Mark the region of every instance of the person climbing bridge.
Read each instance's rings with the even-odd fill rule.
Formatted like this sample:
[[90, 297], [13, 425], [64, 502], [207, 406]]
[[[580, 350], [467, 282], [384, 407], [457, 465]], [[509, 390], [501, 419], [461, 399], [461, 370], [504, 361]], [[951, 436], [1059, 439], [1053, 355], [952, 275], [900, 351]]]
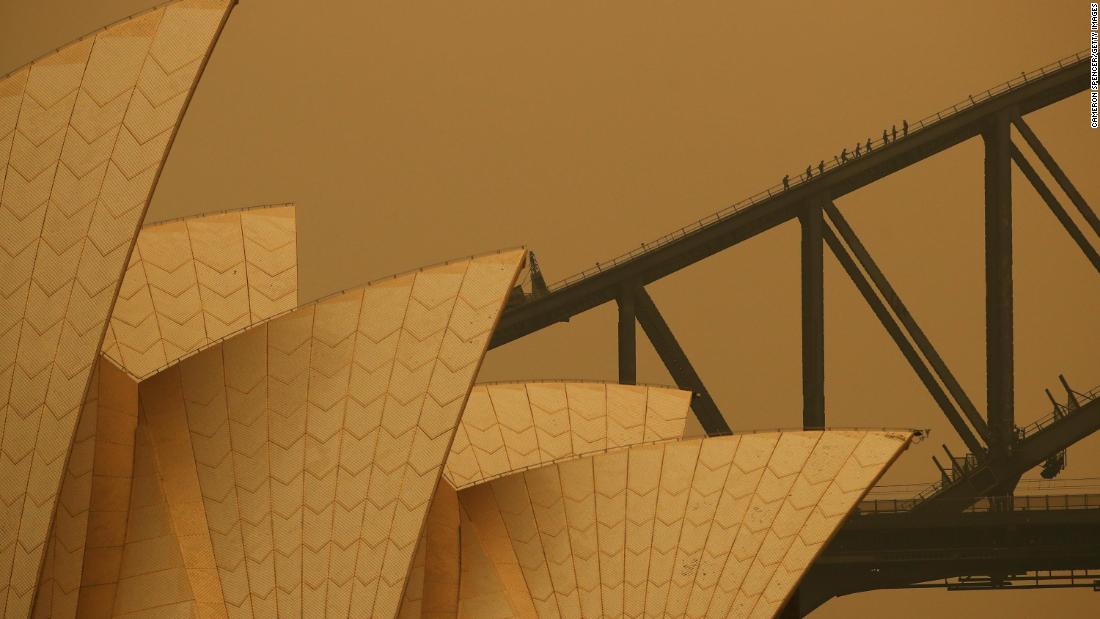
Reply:
[[868, 138], [866, 142], [866, 150], [868, 154], [872, 151], [872, 142], [871, 138]]
[[886, 129], [883, 130], [882, 138], [884, 145], [888, 144], [889, 140], [888, 139], [888, 133]]
[[825, 167], [824, 160], [821, 160], [818, 165], [819, 175], [824, 173], [825, 169]]
[[846, 163], [847, 161], [848, 153], [846, 148], [844, 148], [841, 153], [840, 156], [841, 163]]
[[860, 143], [857, 142], [854, 153], [855, 157], [857, 158], [861, 157], [861, 147]]
[[895, 123], [892, 127], [892, 140], [896, 142], [897, 136], [897, 128]]
[[805, 172], [805, 176], [806, 180], [809, 180], [812, 176], [812, 164], [808, 165]]
[[782, 182], [784, 190], [790, 189], [789, 188], [789, 175], [784, 175], [783, 179], [782, 177]]
[[907, 136], [909, 127], [907, 120], [903, 120], [903, 137]]

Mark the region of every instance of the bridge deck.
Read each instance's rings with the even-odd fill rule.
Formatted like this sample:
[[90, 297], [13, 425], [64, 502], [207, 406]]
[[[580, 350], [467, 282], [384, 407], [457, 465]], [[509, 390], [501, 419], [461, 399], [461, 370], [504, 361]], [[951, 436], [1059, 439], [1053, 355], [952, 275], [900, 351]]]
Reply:
[[803, 616], [832, 597], [873, 589], [906, 587], [917, 583], [978, 575], [1008, 575], [1051, 570], [1100, 570], [1100, 494], [999, 497], [964, 511], [948, 515], [919, 513], [901, 509], [894, 512], [886, 501], [860, 505], [861, 511], [848, 520], [807, 573], [784, 616]]

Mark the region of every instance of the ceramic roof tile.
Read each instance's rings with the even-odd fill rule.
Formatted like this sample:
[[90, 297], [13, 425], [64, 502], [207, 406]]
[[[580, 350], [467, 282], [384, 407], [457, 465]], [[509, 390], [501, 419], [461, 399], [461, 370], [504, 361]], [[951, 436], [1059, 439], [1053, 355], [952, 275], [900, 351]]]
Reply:
[[139, 380], [219, 340], [297, 306], [297, 275], [295, 209], [293, 205], [277, 205], [192, 217], [145, 227], [140, 233], [122, 284], [104, 344], [104, 355]]
[[196, 81], [232, 4], [231, 0], [180, 0], [95, 33], [0, 79], [0, 414], [3, 418], [0, 469], [0, 590], [6, 617], [27, 616], [31, 611], [50, 528], [86, 389], [124, 269], [158, 175]]
[[780, 609], [806, 569], [857, 502], [911, 440], [909, 432], [824, 430], [762, 433], [641, 445], [583, 456], [500, 477], [459, 493], [473, 530], [491, 530], [499, 517], [512, 554], [488, 537], [464, 550], [476, 554], [469, 570], [483, 592], [467, 598], [503, 617], [508, 594], [523, 590], [504, 586], [501, 575], [514, 563], [522, 573], [528, 599], [538, 616], [720, 616], [771, 617]]
[[531, 382], [477, 385], [471, 394], [445, 470], [445, 478], [455, 487], [460, 489], [519, 470], [581, 455], [639, 443], [678, 439], [682, 436], [690, 404], [690, 392], [661, 387], [575, 382]]

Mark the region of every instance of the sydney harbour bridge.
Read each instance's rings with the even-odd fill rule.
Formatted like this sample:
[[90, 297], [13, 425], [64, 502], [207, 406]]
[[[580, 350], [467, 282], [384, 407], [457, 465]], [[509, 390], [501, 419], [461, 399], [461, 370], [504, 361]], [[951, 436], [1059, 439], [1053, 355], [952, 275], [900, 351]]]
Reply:
[[[784, 613], [802, 617], [834, 596], [875, 589], [943, 587], [954, 590], [1086, 587], [1100, 592], [1100, 494], [1029, 496], [1016, 491], [1023, 473], [1042, 466], [1044, 477], [1055, 477], [1064, 467], [1067, 448], [1100, 429], [1100, 389], [1078, 390], [1062, 379], [1063, 392], [1050, 395], [1052, 411], [1026, 427], [1017, 426], [1014, 407], [1012, 167], [1018, 168], [1030, 185], [1016, 190], [1036, 192], [1065, 230], [1065, 242], [1075, 244], [1100, 275], [1100, 254], [1092, 239], [1100, 234], [1100, 219], [1026, 121], [1027, 115], [1089, 89], [1089, 57], [1086, 51], [1018, 76], [909, 125], [868, 144], [866, 149], [815, 166], [728, 208], [550, 286], [534, 263], [526, 289], [514, 291], [490, 346], [495, 348], [609, 302], [618, 306], [618, 377], [624, 385], [636, 382], [636, 324], [640, 326], [678, 386], [693, 393], [692, 409], [708, 436], [731, 433], [718, 407], [645, 286], [794, 219], [800, 223], [803, 427], [825, 428], [823, 254], [827, 246], [969, 451], [934, 458], [940, 480], [909, 500], [865, 500], [814, 564]], [[960, 384], [833, 200], [978, 136], [984, 145], [985, 296], [986, 374], [985, 414]], [[1034, 155], [1070, 201], [1064, 205], [1024, 155], [1025, 148]], [[1012, 140], [1012, 127], [1022, 140]]]
[[[162, 614], [171, 607], [188, 616], [480, 616], [489, 607], [493, 616], [804, 616], [836, 596], [878, 589], [1004, 590], [1100, 587], [1100, 493], [1086, 494], [1028, 494], [1027, 472], [1056, 480], [1067, 467], [1067, 450], [1100, 429], [1100, 391], [1063, 378], [1037, 422], [1019, 423], [1014, 392], [1013, 181], [1017, 170], [1065, 231], [1062, 238], [1100, 273], [1100, 219], [1028, 122], [1029, 115], [1089, 89], [1093, 58], [1083, 52], [1025, 73], [805, 169], [720, 212], [551, 285], [531, 252], [519, 247], [434, 265], [298, 304], [295, 206], [272, 205], [141, 226], [166, 155], [234, 0], [179, 0], [101, 29], [0, 79], [0, 283], [0, 617]], [[802, 418], [799, 430], [735, 433], [647, 287], [681, 270], [797, 219], [800, 230]], [[973, 138], [984, 145], [985, 397], [967, 391], [835, 201]], [[894, 344], [966, 449], [932, 457], [936, 482], [910, 497], [884, 499], [870, 487], [921, 430], [837, 430], [826, 415], [825, 251], [830, 252]], [[485, 353], [609, 303], [617, 308], [618, 384], [596, 384], [572, 403], [565, 381], [474, 385]], [[679, 388], [638, 387], [638, 325]], [[689, 406], [708, 438], [684, 437]], [[493, 403], [494, 388], [512, 391], [507, 405]], [[537, 405], [527, 385], [543, 388]]]

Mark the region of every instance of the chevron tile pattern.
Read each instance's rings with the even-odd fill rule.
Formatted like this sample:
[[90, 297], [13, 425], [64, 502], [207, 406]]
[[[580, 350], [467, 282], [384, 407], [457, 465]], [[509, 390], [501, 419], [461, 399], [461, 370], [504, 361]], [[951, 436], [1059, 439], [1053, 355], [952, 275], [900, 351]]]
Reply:
[[[79, 594], [81, 613], [111, 614], [122, 560], [134, 457], [134, 434], [138, 416], [137, 374], [152, 373], [155, 368], [125, 367], [117, 345], [106, 349], [94, 375], [62, 487], [61, 500], [47, 551], [45, 567], [40, 586], [49, 588], [37, 596], [35, 616], [75, 616]], [[142, 229], [134, 253], [139, 265], [142, 247], [146, 256], [189, 256], [188, 271], [201, 273], [190, 280], [197, 288], [200, 280], [206, 283], [194, 297], [200, 301], [198, 312], [214, 324], [239, 328], [292, 308], [296, 301], [296, 267], [294, 213], [293, 206], [275, 206], [197, 217]], [[133, 315], [134, 299], [151, 299], [149, 287], [134, 291], [134, 275], [144, 275], [132, 259], [121, 289], [135, 293], [117, 302], [105, 343], [113, 343], [120, 316]], [[184, 247], [175, 246], [172, 231], [181, 232], [188, 241]], [[146, 322], [156, 330], [158, 316], [150, 313]], [[207, 258], [198, 264], [196, 256]], [[134, 348], [123, 344], [121, 350]]]
[[[81, 614], [88, 616], [134, 617], [143, 614], [150, 617], [190, 617], [201, 616], [196, 607], [194, 595], [165, 497], [147, 425], [143, 423], [138, 427], [135, 441], [133, 491], [129, 496], [130, 517], [127, 523], [125, 542], [118, 569], [118, 590], [111, 599], [113, 605], [97, 608], [96, 603], [107, 598], [86, 598], [81, 601]], [[225, 616], [223, 612], [214, 616]]]
[[0, 79], [0, 617], [210, 617], [338, 616], [419, 618], [592, 617], [773, 617], [852, 508], [912, 438], [906, 431], [791, 431], [681, 441], [691, 393], [668, 388], [575, 382], [472, 384], [526, 253], [521, 248], [447, 263], [399, 275], [298, 307], [295, 208], [269, 205], [140, 227], [152, 192], [190, 96], [235, 0], [177, 0], [91, 35]]
[[[428, 268], [342, 293], [279, 316], [202, 351], [142, 383], [141, 397], [175, 529], [205, 527], [205, 539], [180, 542], [185, 570], [213, 558], [219, 592], [228, 616], [396, 616], [427, 512], [464, 405], [492, 331], [526, 253], [512, 250]], [[197, 574], [189, 580], [193, 591], [199, 592]]]
[[461, 489], [523, 469], [541, 466], [555, 461], [640, 443], [679, 439], [683, 434], [686, 418], [690, 408], [690, 392], [661, 387], [577, 382], [532, 382], [477, 385], [471, 394], [445, 468], [445, 477], [452, 486]]
[[34, 608], [35, 617], [71, 617], [91, 606], [104, 607], [109, 613], [118, 579], [128, 516], [134, 454], [134, 437], [138, 416], [138, 384], [109, 362], [101, 358], [94, 370], [61, 491], [58, 509], [48, 544], [44, 567]]
[[99, 375], [100, 361], [94, 368], [76, 432], [65, 475], [63, 479], [53, 526], [47, 547], [34, 610], [35, 617], [75, 617], [82, 577], [92, 487], [98, 407]]
[[140, 232], [118, 295], [103, 348], [105, 356], [139, 380], [199, 349], [258, 322], [297, 307], [297, 270], [295, 208], [289, 204], [188, 218], [147, 227]]
[[138, 422], [151, 444], [167, 512], [168, 524], [177, 540], [181, 559], [194, 600], [196, 614], [201, 617], [228, 617], [210, 532], [210, 528], [203, 505], [203, 497], [184, 404], [179, 367], [175, 366], [140, 383], [141, 412]]
[[490, 484], [481, 484], [464, 489], [460, 495], [461, 567], [459, 616], [468, 619], [481, 618], [504, 619], [513, 617], [531, 619], [538, 616], [532, 596], [500, 510]]
[[406, 587], [397, 619], [421, 619], [423, 611], [423, 600], [425, 585], [426, 553], [427, 554], [426, 531], [422, 531], [417, 544], [417, 549], [409, 571]]
[[73, 442], [90, 375], [132, 245], [161, 166], [197, 78], [229, 10], [230, 0], [182, 0], [116, 25], [70, 45], [0, 80], [0, 411], [3, 433], [0, 443], [0, 592], [5, 616], [18, 617], [30, 614], [69, 449]]
[[138, 417], [138, 384], [109, 362], [101, 359], [98, 369], [98, 393], [92, 483], [80, 594], [82, 602], [91, 598], [108, 600], [113, 599], [118, 578], [126, 531], [133, 474], [135, 433]]
[[[463, 593], [462, 617], [531, 616], [507, 599], [522, 590], [511, 575], [517, 568], [538, 617], [772, 617], [779, 611], [801, 576], [856, 503], [910, 441], [911, 433], [882, 431], [795, 431], [749, 434], [646, 445], [563, 461], [499, 478], [459, 493], [473, 532], [482, 541], [470, 564], [492, 572], [475, 576], [469, 593]], [[511, 553], [499, 540], [506, 534]]]
[[436, 490], [420, 538], [398, 617], [410, 619], [455, 619], [458, 611], [460, 575], [460, 522], [457, 492], [446, 481], [441, 481]]

